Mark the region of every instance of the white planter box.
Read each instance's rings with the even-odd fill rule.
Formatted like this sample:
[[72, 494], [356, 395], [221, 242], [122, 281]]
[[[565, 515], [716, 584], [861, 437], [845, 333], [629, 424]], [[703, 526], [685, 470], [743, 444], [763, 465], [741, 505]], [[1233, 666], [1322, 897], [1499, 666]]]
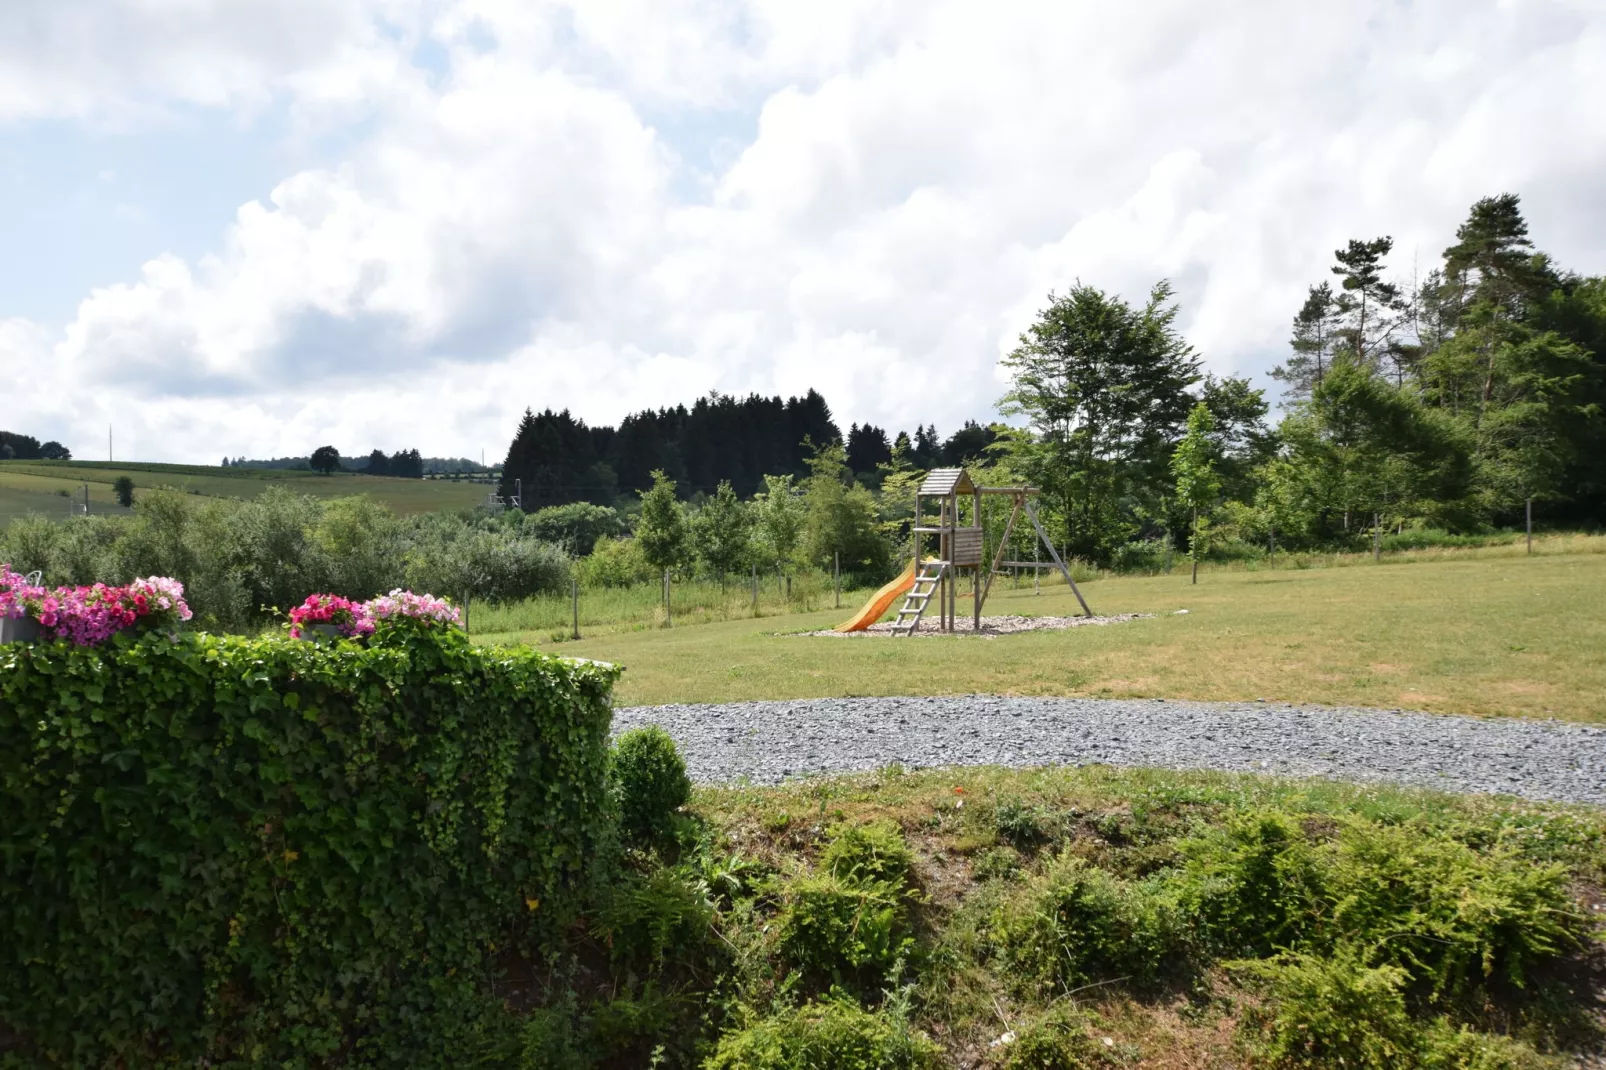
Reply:
[[30, 642], [36, 640], [40, 633], [40, 626], [37, 621], [30, 618], [2, 618], [0, 622], [0, 643], [21, 642]]

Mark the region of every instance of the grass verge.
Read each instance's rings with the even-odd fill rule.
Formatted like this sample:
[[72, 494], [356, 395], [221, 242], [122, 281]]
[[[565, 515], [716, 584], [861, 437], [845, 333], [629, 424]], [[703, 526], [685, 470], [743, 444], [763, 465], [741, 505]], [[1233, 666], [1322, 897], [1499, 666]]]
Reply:
[[1540, 1070], [1602, 1043], [1601, 879], [1606, 817], [1597, 811], [1312, 782], [1090, 767], [1078, 770], [890, 770], [778, 787], [700, 789], [677, 819], [674, 843], [629, 852], [586, 920], [576, 925], [568, 965], [510, 983], [509, 1005], [542, 1007], [525, 1020], [526, 1065], [581, 1067], [645, 1065], [743, 1070], [878, 1068], [1304, 1067]]

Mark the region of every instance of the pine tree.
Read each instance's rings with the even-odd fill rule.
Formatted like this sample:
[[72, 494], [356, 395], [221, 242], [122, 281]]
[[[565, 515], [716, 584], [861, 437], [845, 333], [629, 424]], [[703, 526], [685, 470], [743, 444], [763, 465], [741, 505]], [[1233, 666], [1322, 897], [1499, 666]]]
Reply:
[[1346, 248], [1333, 253], [1338, 263], [1330, 271], [1341, 278], [1342, 291], [1334, 303], [1342, 324], [1338, 333], [1346, 349], [1363, 365], [1376, 369], [1392, 337], [1402, 306], [1398, 285], [1383, 281], [1381, 261], [1392, 249], [1392, 237], [1385, 236], [1368, 242], [1350, 240]]
[[1330, 362], [1337, 328], [1337, 304], [1330, 285], [1326, 281], [1310, 287], [1306, 301], [1294, 318], [1291, 345], [1294, 355], [1270, 372], [1272, 378], [1286, 384], [1289, 396], [1294, 399], [1307, 397], [1313, 388], [1320, 383]]

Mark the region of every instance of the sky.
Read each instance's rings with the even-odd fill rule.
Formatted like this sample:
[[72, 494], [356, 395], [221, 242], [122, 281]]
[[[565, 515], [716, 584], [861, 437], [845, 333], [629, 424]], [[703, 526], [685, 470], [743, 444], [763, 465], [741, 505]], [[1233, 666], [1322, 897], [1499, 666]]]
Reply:
[[1162, 277], [1177, 289], [1180, 328], [1214, 373], [1264, 377], [1285, 355], [1291, 317], [1345, 240], [1391, 234], [1401, 281], [1431, 269], [1476, 198], [1519, 193], [1536, 243], [1567, 269], [1606, 272], [1606, 0], [1353, 0], [1321, 5], [1272, 0], [809, 0], [5, 0], [0, 22], [0, 427], [66, 443], [77, 458], [104, 458], [109, 424], [119, 459], [216, 463], [224, 456], [304, 455], [317, 445], [500, 459], [524, 408], [567, 408], [592, 424], [709, 393], [824, 393], [841, 425], [868, 421], [893, 430], [990, 418], [1005, 385], [997, 364], [1053, 293], [1083, 282], [1139, 302]]

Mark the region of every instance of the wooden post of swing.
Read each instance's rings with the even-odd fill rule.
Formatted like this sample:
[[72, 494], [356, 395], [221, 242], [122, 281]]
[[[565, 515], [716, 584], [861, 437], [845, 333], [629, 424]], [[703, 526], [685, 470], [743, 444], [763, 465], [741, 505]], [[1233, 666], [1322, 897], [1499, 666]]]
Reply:
[[755, 618], [759, 616], [759, 584], [756, 562], [752, 566], [752, 613]]
[[[985, 551], [985, 528], [982, 511], [982, 500], [979, 489], [973, 488], [973, 511], [972, 524], [980, 530], [980, 543], [977, 560], [973, 569], [972, 597], [973, 601], [973, 632], [979, 635], [982, 601], [981, 593], [982, 585], [982, 568], [986, 558]], [[989, 582], [992, 574], [989, 572], [988, 577]]]
[[578, 580], [571, 578], [572, 611], [572, 624], [571, 639], [578, 641], [581, 637], [578, 621]]
[[1526, 538], [1526, 554], [1532, 555], [1532, 497], [1530, 496], [1525, 499]]
[[840, 609], [840, 552], [834, 552], [833, 574], [834, 590], [835, 608]]
[[671, 591], [670, 570], [666, 567], [663, 572], [663, 586], [664, 604], [666, 616], [665, 627], [672, 627]]

